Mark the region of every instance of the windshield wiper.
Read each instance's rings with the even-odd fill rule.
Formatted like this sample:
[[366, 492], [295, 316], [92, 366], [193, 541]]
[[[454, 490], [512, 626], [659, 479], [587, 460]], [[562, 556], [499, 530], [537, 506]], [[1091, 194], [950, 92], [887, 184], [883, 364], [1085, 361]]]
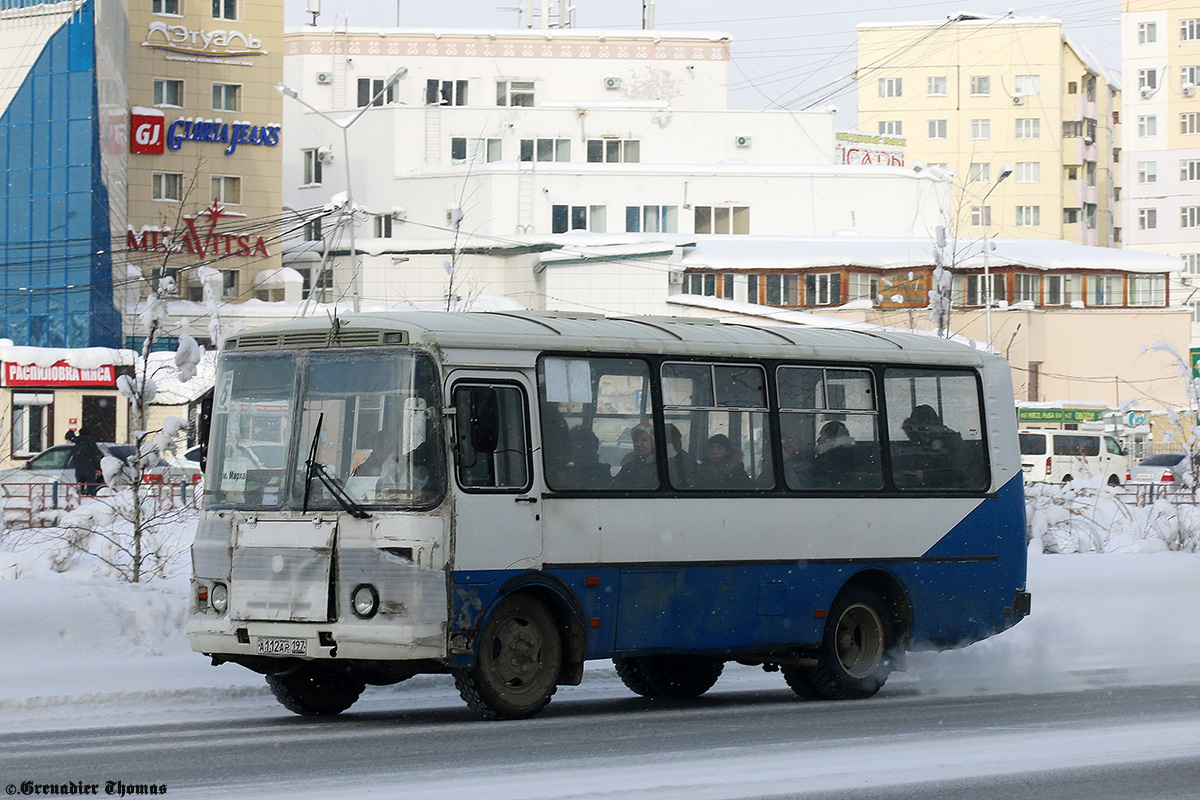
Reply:
[[350, 497], [343, 486], [337, 478], [329, 473], [326, 467], [317, 461], [316, 457], [324, 414], [322, 413], [318, 419], [313, 439], [310, 446], [309, 456], [306, 462], [306, 479], [302, 513], [307, 513], [311, 491], [312, 480], [314, 475], [319, 478], [328, 491], [351, 516], [358, 519], [369, 519], [372, 515]]

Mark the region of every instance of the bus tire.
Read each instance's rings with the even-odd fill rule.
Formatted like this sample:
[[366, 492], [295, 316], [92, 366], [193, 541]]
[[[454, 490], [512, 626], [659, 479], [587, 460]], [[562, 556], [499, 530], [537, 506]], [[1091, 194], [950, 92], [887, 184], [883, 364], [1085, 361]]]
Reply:
[[653, 655], [649, 656], [615, 658], [614, 663], [618, 675], [626, 686], [635, 693], [650, 698], [667, 698], [678, 699], [699, 697], [709, 690], [717, 681], [724, 668], [724, 661], [701, 656], [679, 655]]
[[563, 649], [558, 627], [553, 616], [542, 603], [527, 594], [517, 592], [502, 599], [483, 625], [473, 667], [454, 670], [455, 683], [465, 703], [485, 719], [523, 719], [535, 715], [547, 705], [556, 690], [563, 660]]
[[809, 674], [814, 693], [820, 698], [834, 700], [867, 698], [878, 692], [890, 673], [889, 651], [895, 644], [894, 626], [886, 605], [877, 593], [867, 588], [857, 587], [842, 592], [835, 601], [828, 615], [817, 664]]
[[1112, 473], [1109, 477], [1107, 482], [1109, 486], [1121, 486], [1121, 481], [1118, 475]]
[[819, 699], [821, 696], [818, 692], [815, 685], [814, 668], [810, 666], [796, 666], [784, 665], [779, 668], [787, 684], [798, 697], [807, 700]]
[[341, 713], [354, 704], [364, 690], [366, 684], [350, 670], [307, 661], [295, 669], [275, 675], [266, 675], [266, 681], [275, 697], [286, 709], [303, 716], [331, 716]]

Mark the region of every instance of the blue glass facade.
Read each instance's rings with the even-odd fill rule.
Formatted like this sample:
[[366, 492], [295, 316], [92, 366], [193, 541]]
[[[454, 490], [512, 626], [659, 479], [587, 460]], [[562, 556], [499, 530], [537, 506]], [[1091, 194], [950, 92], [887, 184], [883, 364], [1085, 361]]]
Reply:
[[[109, 195], [103, 176], [97, 80], [94, 4], [91, 0], [52, 34], [0, 119], [0, 167], [7, 179], [0, 189], [0, 290], [4, 301], [0, 310], [0, 334], [20, 345], [55, 347], [120, 346], [122, 321], [113, 301], [112, 246]], [[6, 1], [4, 7], [37, 5], [31, 2]]]

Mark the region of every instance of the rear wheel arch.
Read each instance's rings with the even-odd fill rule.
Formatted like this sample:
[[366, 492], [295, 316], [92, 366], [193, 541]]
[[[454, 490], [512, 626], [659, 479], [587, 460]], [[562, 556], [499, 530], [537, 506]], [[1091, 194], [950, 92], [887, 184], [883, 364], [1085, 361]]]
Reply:
[[854, 588], [864, 588], [874, 592], [883, 599], [889, 610], [895, 637], [892, 648], [897, 651], [903, 651], [910, 639], [913, 625], [912, 608], [906, 589], [897, 577], [883, 570], [871, 569], [856, 574], [844, 584], [838, 596]]

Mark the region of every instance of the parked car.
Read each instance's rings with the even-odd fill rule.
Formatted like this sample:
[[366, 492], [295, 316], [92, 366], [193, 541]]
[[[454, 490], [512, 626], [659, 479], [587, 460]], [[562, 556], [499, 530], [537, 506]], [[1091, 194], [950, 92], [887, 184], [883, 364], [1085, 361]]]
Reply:
[[[1159, 484], [1169, 486], [1182, 486], [1186, 464], [1186, 454], [1182, 452], [1156, 453], [1130, 468], [1129, 482], [1143, 484]], [[1193, 470], [1195, 475], [1200, 475], [1200, 454], [1193, 457]]]
[[1118, 441], [1111, 436], [1098, 432], [1046, 430], [1020, 430], [1019, 435], [1022, 466], [1026, 480], [1059, 483], [1069, 481], [1076, 477], [1095, 476], [1104, 477], [1109, 485], [1120, 485], [1130, 470], [1128, 457]]
[[[74, 451], [74, 444], [62, 444], [53, 446], [30, 458], [20, 467], [0, 470], [0, 484], [53, 483], [75, 483], [75, 473], [71, 457]], [[173, 483], [193, 480], [193, 475], [199, 475], [198, 462], [193, 468], [182, 465], [173, 465], [156, 454], [143, 467], [144, 480], [154, 482], [169, 482]], [[114, 457], [128, 465], [128, 460], [134, 453], [134, 445], [105, 442], [97, 442], [102, 455]], [[126, 466], [127, 477], [132, 479], [131, 466]]]

